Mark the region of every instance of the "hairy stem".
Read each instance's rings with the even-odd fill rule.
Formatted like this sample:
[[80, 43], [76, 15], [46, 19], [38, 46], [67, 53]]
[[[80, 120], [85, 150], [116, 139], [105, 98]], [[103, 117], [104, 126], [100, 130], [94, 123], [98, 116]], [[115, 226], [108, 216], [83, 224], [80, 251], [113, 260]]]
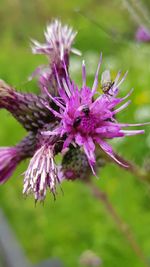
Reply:
[[147, 261], [145, 256], [140, 246], [137, 242], [130, 228], [127, 223], [123, 221], [123, 220], [114, 208], [108, 198], [107, 194], [98, 188], [90, 181], [87, 184], [91, 191], [94, 197], [100, 201], [101, 202], [102, 202], [104, 207], [107, 212], [111, 217], [128, 242], [137, 256], [143, 263], [143, 265], [147, 267], [150, 266]]

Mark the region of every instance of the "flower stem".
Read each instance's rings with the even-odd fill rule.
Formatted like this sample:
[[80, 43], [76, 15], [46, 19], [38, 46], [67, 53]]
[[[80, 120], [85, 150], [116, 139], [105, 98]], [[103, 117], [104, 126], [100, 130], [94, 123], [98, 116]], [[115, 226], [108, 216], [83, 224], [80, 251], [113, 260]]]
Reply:
[[148, 263], [146, 258], [142, 250], [136, 240], [130, 228], [127, 223], [123, 221], [123, 220], [114, 208], [108, 198], [107, 194], [98, 188], [90, 181], [87, 184], [91, 191], [93, 196], [97, 199], [102, 202], [105, 209], [109, 215], [110, 215], [120, 231], [124, 236], [130, 245], [137, 256], [143, 263], [144, 266], [146, 267], [150, 266]]

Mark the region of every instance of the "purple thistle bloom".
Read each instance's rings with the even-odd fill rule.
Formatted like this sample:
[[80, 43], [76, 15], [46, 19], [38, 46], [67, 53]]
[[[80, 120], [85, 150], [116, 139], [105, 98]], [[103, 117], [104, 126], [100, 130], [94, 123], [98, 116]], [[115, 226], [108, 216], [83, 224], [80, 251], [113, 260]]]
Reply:
[[53, 131], [42, 132], [44, 135], [49, 136], [54, 135], [67, 136], [62, 149], [69, 147], [71, 143], [75, 142], [80, 147], [82, 147], [87, 157], [89, 163], [94, 173], [95, 173], [94, 169], [96, 161], [95, 154], [95, 145], [98, 144], [103, 151], [119, 164], [124, 167], [128, 167], [125, 163], [120, 161], [116, 156], [111, 146], [106, 141], [106, 139], [110, 139], [139, 134], [143, 134], [144, 130], [124, 130], [124, 127], [135, 126], [140, 126], [144, 124], [130, 124], [120, 123], [113, 117], [118, 113], [129, 105], [130, 101], [126, 102], [117, 109], [116, 106], [126, 100], [130, 95], [132, 91], [122, 98], [117, 98], [119, 87], [126, 77], [126, 74], [119, 82], [120, 74], [119, 72], [112, 86], [107, 93], [99, 96], [94, 100], [94, 97], [97, 93], [99, 71], [102, 59], [101, 55], [93, 85], [91, 90], [86, 84], [86, 71], [84, 61], [82, 68], [83, 83], [80, 91], [78, 86], [72, 81], [70, 79], [66, 68], [66, 80], [63, 80], [63, 87], [62, 87], [57, 74], [58, 88], [60, 98], [55, 98], [51, 96], [49, 92], [47, 92], [48, 96], [60, 107], [59, 112], [53, 110], [46, 105], [53, 114], [60, 119], [60, 125]]
[[150, 42], [150, 30], [147, 28], [143, 26], [141, 26], [137, 29], [136, 33], [136, 36], [135, 37], [137, 41], [142, 42]]
[[48, 187], [53, 194], [55, 197], [56, 189], [56, 184], [59, 183], [59, 177], [58, 179], [59, 174], [59, 170], [55, 163], [54, 158], [54, 151], [53, 147], [49, 146], [50, 145], [45, 144], [37, 150], [33, 157], [30, 161], [28, 168], [25, 173], [24, 184], [23, 193], [26, 194], [33, 193], [35, 198], [35, 201], [39, 201], [37, 200], [43, 201], [45, 198], [47, 189]]
[[32, 41], [33, 45], [32, 46], [32, 52], [35, 54], [46, 54], [48, 57], [51, 63], [57, 64], [57, 62], [61, 60], [61, 61], [66, 60], [65, 63], [69, 62], [68, 61], [69, 53], [72, 52], [79, 55], [79, 51], [73, 48], [72, 47], [72, 43], [73, 43], [77, 33], [78, 32], [74, 32], [72, 28], [67, 25], [62, 25], [60, 21], [56, 19], [52, 23], [48, 25], [44, 35], [45, 35], [46, 43], [42, 44], [37, 41], [33, 40]]
[[[40, 130], [39, 130], [36, 135], [36, 142], [34, 148], [34, 152], [31, 159], [28, 167], [25, 173], [24, 174], [25, 178], [24, 179], [24, 184], [23, 193], [27, 195], [31, 193], [33, 193], [35, 198], [35, 201], [43, 201], [45, 198], [47, 189], [48, 187], [50, 191], [54, 196], [55, 198], [56, 192], [56, 185], [60, 182], [63, 177], [62, 176], [62, 171], [60, 171], [60, 167], [55, 164], [55, 158], [54, 160], [55, 155], [59, 153], [62, 149], [63, 140], [57, 138], [57, 137], [53, 136], [49, 138], [41, 136]], [[45, 125], [43, 129], [45, 129], [54, 130], [58, 123], [56, 122], [54, 123]]]
[[58, 94], [57, 89], [57, 84], [55, 72], [55, 68], [56, 68], [60, 79], [65, 78], [64, 61], [67, 68], [68, 70], [69, 64], [69, 60], [70, 52], [74, 53], [78, 55], [82, 55], [81, 54], [77, 49], [73, 48], [72, 49], [72, 45], [76, 36], [77, 32], [74, 32], [72, 28], [67, 25], [62, 25], [60, 21], [59, 20], [55, 20], [50, 24], [48, 25], [45, 34], [46, 43], [42, 44], [37, 41], [33, 40], [32, 41], [32, 52], [35, 54], [43, 54], [47, 55], [49, 62], [49, 66], [42, 66], [37, 68], [31, 76], [30, 79], [34, 76], [38, 75], [39, 79], [39, 85], [41, 89], [42, 93], [44, 93], [44, 87], [49, 88], [49, 90], [53, 95], [57, 95]]

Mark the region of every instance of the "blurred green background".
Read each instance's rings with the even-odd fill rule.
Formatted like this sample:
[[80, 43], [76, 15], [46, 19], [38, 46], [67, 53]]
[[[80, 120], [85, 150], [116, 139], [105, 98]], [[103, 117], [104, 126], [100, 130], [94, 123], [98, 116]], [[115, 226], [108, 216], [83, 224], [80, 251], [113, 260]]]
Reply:
[[[134, 40], [134, 33], [137, 26], [131, 18], [130, 14], [125, 9], [121, 0], [77, 0], [73, 1], [59, 0], [0, 0], [0, 77], [20, 90], [39, 92], [36, 80], [27, 83], [27, 78], [37, 66], [46, 62], [45, 57], [32, 55], [30, 49], [30, 37], [43, 42], [43, 31], [47, 23], [53, 18], [60, 18], [63, 22], [73, 26], [78, 32], [75, 47], [81, 50], [84, 55], [80, 58], [72, 56], [71, 61], [71, 67], [72, 77], [80, 83], [81, 79], [81, 62], [84, 57], [88, 67], [89, 84], [91, 84], [99, 57], [99, 53], [103, 51], [103, 70], [109, 68], [114, 78], [118, 70], [130, 71], [122, 87], [121, 95], [125, 95], [133, 86], [132, 105], [118, 116], [121, 122], [141, 122], [150, 121], [150, 44], [137, 44]], [[34, 263], [50, 257], [59, 257], [66, 267], [79, 267], [79, 256], [87, 249], [93, 250], [102, 260], [104, 267], [143, 267], [141, 263], [104, 209], [103, 205], [92, 197], [88, 188], [80, 182], [64, 182], [63, 186], [64, 196], [60, 191], [55, 202], [48, 192], [44, 205], [38, 204], [35, 208], [33, 197], [25, 199], [22, 194], [23, 176], [19, 176], [26, 169], [28, 161], [20, 165], [12, 178], [4, 185], [0, 187], [0, 205], [4, 210], [15, 232], [29, 259]], [[111, 163], [100, 171], [98, 181], [93, 177], [94, 182], [109, 195], [112, 204], [125, 221], [129, 224], [148, 259], [150, 262], [150, 192], [147, 187], [130, 174]], [[127, 159], [134, 161], [141, 166], [149, 153], [150, 143], [149, 127], [145, 127], [145, 135], [127, 138], [117, 142], [112, 142], [115, 149]], [[6, 111], [0, 110], [0, 146], [15, 145], [26, 133], [21, 127]], [[149, 4], [145, 1], [148, 10]]]

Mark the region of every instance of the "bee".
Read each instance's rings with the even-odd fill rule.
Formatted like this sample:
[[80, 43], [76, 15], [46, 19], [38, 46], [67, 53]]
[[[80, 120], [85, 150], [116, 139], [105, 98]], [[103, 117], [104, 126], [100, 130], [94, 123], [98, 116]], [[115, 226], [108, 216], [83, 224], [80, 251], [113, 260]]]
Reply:
[[82, 110], [85, 115], [88, 116], [90, 111], [88, 106], [84, 106]]
[[114, 83], [111, 79], [110, 72], [109, 70], [105, 70], [102, 74], [101, 83], [101, 87], [104, 94], [109, 94], [109, 92], [112, 87]]

